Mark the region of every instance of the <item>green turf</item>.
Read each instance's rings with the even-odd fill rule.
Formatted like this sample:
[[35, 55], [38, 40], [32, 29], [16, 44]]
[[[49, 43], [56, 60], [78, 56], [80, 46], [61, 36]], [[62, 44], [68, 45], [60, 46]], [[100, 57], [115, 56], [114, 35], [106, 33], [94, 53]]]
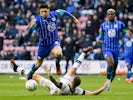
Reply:
[[[38, 86], [37, 90], [33, 92], [30, 92], [25, 89], [25, 81], [19, 79], [19, 76], [15, 75], [0, 75], [0, 100], [133, 100], [133, 83], [129, 84], [125, 83], [125, 76], [117, 76], [114, 81], [111, 85], [111, 91], [109, 92], [105, 91], [102, 93], [98, 95], [94, 96], [76, 96], [78, 95], [70, 96], [52, 96], [48, 93], [46, 89], [44, 89], [40, 86]], [[92, 91], [100, 87], [104, 82], [106, 78], [105, 76], [93, 75], [80, 75], [82, 80], [82, 82], [80, 86], [81, 87], [85, 89], [91, 90]], [[117, 79], [121, 78], [120, 79], [120, 80]]]

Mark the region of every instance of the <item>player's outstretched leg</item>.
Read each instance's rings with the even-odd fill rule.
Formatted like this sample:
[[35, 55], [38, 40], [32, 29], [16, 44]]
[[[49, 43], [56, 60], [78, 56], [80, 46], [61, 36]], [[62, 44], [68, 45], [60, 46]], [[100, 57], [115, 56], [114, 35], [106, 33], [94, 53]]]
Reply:
[[16, 71], [17, 73], [17, 70], [18, 66], [16, 65], [14, 60], [12, 58], [10, 61], [12, 67], [15, 73]]
[[79, 68], [83, 61], [85, 57], [85, 55], [89, 52], [93, 50], [94, 49], [90, 46], [86, 48], [83, 50], [83, 51], [74, 63], [73, 65], [68, 71], [65, 75], [68, 76], [73, 76], [78, 68]]
[[25, 76], [27, 76], [25, 74], [25, 70], [23, 68], [19, 68], [19, 67], [12, 58], [10, 61], [10, 62], [12, 69], [13, 67], [14, 72], [18, 72], [20, 75]]

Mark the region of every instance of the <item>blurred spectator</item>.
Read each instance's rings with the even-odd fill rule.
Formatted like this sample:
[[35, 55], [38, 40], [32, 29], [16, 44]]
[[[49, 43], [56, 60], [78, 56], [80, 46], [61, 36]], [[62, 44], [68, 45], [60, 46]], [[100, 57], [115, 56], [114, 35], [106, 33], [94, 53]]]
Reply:
[[15, 27], [15, 24], [13, 23], [9, 23], [9, 24], [5, 31], [5, 35], [6, 39], [14, 39], [18, 33], [18, 31]]
[[89, 36], [90, 36], [91, 41], [93, 41], [95, 36], [94, 35], [94, 30], [92, 24], [92, 23], [89, 19], [86, 23], [85, 34]]
[[0, 19], [0, 32], [4, 32], [6, 28], [6, 19], [5, 21], [4, 17], [1, 16]]
[[100, 48], [98, 48], [96, 53], [94, 55], [94, 59], [97, 60], [104, 60], [104, 55], [103, 57], [102, 49]]
[[87, 48], [88, 46], [92, 46], [92, 42], [91, 37], [90, 35], [86, 35], [83, 45], [83, 48]]
[[14, 56], [14, 52], [10, 50], [8, 50], [7, 53], [6, 52], [3, 59], [5, 60], [9, 60], [13, 58]]
[[127, 28], [132, 30], [133, 28], [133, 23], [130, 19], [127, 23]]
[[65, 74], [67, 71], [69, 66], [67, 65], [69, 65], [69, 61], [72, 61], [72, 65], [74, 63], [74, 59], [75, 51], [74, 47], [75, 41], [73, 41], [71, 37], [67, 37], [65, 40], [64, 47], [64, 53], [66, 60], [66, 66], [65, 67], [66, 71]]
[[37, 15], [37, 9], [38, 7], [36, 2], [34, 2], [31, 4], [32, 8], [31, 11], [33, 15]]
[[128, 12], [133, 12], [133, 4], [132, 0], [127, 0], [127, 2], [128, 2], [126, 6], [128, 10]]
[[72, 1], [70, 0], [67, 7], [66, 8], [67, 11], [71, 13], [73, 13], [75, 9], [75, 7]]
[[24, 50], [21, 56], [22, 56], [22, 60], [31, 60], [31, 56], [30, 51], [29, 52], [25, 46], [24, 49]]
[[123, 21], [127, 27], [128, 20], [129, 22], [128, 14], [124, 14], [123, 19]]
[[30, 36], [30, 41], [29, 41], [31, 46], [37, 46], [39, 41], [39, 35], [37, 34], [32, 33], [31, 38]]
[[83, 9], [89, 10], [87, 9], [93, 9], [94, 8], [94, 4], [93, 4], [92, 0], [85, 0], [85, 2], [83, 6]]
[[84, 47], [83, 46], [83, 43], [85, 38], [83, 32], [80, 30], [78, 30], [78, 32], [75, 44], [76, 46], [76, 52], [78, 52], [80, 48]]
[[100, 24], [100, 22], [97, 15], [95, 14], [94, 14], [91, 22], [92, 26], [92, 28], [94, 31], [94, 35], [93, 39], [95, 42], [95, 40], [98, 35], [99, 28]]
[[116, 3], [117, 7], [116, 5], [116, 11], [119, 13], [125, 13], [125, 6], [123, 2], [124, 1], [118, 0]]
[[100, 22], [101, 23], [102, 23], [105, 16], [105, 14], [102, 7], [98, 7], [97, 14], [98, 18]]

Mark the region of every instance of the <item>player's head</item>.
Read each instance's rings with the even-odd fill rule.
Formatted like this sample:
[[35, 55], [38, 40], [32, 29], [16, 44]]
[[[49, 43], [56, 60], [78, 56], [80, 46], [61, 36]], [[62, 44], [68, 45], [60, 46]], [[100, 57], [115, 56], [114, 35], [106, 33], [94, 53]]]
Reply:
[[133, 30], [128, 28], [127, 30], [127, 34], [128, 38], [131, 38], [133, 35]]
[[111, 8], [107, 10], [107, 14], [109, 21], [114, 21], [115, 20], [115, 16], [116, 12], [114, 9]]
[[40, 5], [39, 9], [40, 15], [44, 18], [48, 18], [50, 10], [48, 5], [46, 3], [41, 5]]
[[80, 77], [77, 76], [73, 78], [72, 84], [74, 88], [80, 85], [81, 81]]

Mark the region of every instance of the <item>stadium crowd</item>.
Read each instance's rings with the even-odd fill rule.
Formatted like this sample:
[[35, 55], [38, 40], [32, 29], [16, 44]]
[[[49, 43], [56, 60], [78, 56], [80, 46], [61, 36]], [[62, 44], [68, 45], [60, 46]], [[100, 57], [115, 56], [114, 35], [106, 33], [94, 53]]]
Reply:
[[[35, 30], [30, 37], [27, 33], [27, 31], [28, 25], [32, 19], [34, 19], [37, 14], [38, 9], [37, 9], [41, 3], [46, 2], [50, 5], [50, 10], [62, 9], [66, 10], [71, 13], [80, 20], [81, 24], [82, 25], [77, 25], [70, 19], [66, 16], [63, 18], [59, 18], [58, 21], [58, 26], [59, 36], [61, 40], [61, 46], [63, 49], [63, 55], [64, 53], [63, 59], [65, 59], [70, 56], [72, 57], [71, 59], [75, 58], [76, 59], [80, 54], [83, 48], [85, 48], [89, 46], [92, 46], [97, 49], [92, 52], [86, 56], [86, 59], [95, 60], [103, 60], [104, 58], [102, 52], [101, 47], [98, 46], [96, 42], [96, 37], [98, 36], [99, 28], [101, 23], [107, 20], [106, 14], [106, 10], [109, 8], [114, 8], [117, 12], [117, 18], [125, 23], [126, 27], [133, 30], [133, 4], [132, 0], [0, 0], [0, 59], [3, 60], [9, 60], [13, 58], [17, 60], [32, 60], [36, 59], [36, 54], [38, 42], [39, 37]], [[120, 52], [119, 59], [123, 59], [123, 51], [121, 50]], [[52, 54], [51, 56], [46, 59], [53, 59], [53, 58]], [[72, 49], [67, 49], [67, 48], [71, 48]]]

